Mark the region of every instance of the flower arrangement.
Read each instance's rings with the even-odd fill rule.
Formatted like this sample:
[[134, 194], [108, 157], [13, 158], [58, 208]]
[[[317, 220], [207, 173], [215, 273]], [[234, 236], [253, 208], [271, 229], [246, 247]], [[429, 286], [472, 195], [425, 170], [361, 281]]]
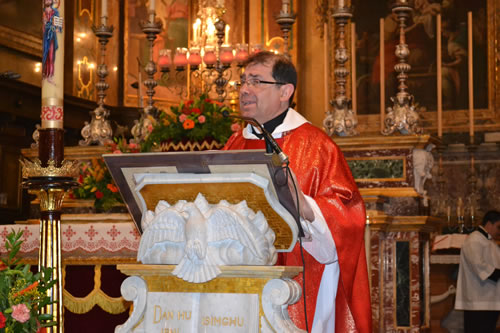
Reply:
[[[114, 206], [124, 202], [117, 187], [114, 182], [110, 173], [102, 158], [94, 158], [89, 162], [85, 162], [81, 164], [78, 182], [80, 186], [72, 191], [72, 197], [78, 199], [90, 199], [94, 200], [94, 206], [97, 211], [108, 211]], [[140, 145], [133, 143], [127, 143], [126, 138], [114, 138], [114, 142], [108, 145], [110, 151], [114, 154], [120, 154], [125, 152], [132, 153], [136, 153], [140, 152]]]
[[223, 116], [223, 111], [232, 112], [230, 108], [219, 102], [210, 99], [204, 94], [197, 99], [181, 102], [180, 105], [171, 107], [171, 112], [162, 112], [156, 124], [152, 127], [151, 132], [146, 139], [141, 145], [141, 151], [150, 151], [160, 146], [163, 142], [172, 141], [175, 143], [184, 142], [198, 142], [206, 140], [214, 140], [222, 145], [226, 142], [233, 132], [239, 130], [239, 124], [234, 124], [231, 119]]
[[79, 187], [73, 190], [73, 196], [78, 199], [94, 199], [94, 206], [97, 211], [108, 211], [114, 206], [123, 202], [122, 198], [102, 158], [94, 158], [89, 162], [91, 163], [85, 162], [81, 164], [79, 177], [78, 179]]
[[30, 265], [24, 264], [20, 264], [20, 260], [16, 256], [21, 247], [22, 242], [21, 238], [23, 233], [22, 231], [16, 232], [12, 231], [6, 238], [5, 246], [8, 252], [7, 258], [1, 260], [0, 267], [0, 332], [33, 332], [42, 333], [46, 331], [46, 327], [53, 326], [55, 323], [51, 314], [41, 314], [40, 311], [45, 306], [53, 303], [47, 294], [47, 290], [55, 284], [56, 280], [51, 280], [51, 274], [52, 270], [49, 268], [42, 268], [42, 273], [33, 274], [30, 270]]

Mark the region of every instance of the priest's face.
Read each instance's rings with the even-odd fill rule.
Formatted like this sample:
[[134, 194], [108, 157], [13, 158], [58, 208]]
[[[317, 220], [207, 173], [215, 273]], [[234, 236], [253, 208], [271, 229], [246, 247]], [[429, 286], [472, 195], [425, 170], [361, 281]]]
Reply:
[[[243, 117], [250, 117], [255, 119], [262, 124], [276, 117], [287, 109], [288, 99], [283, 104], [282, 90], [284, 85], [272, 84], [277, 81], [272, 77], [272, 63], [255, 63], [246, 67], [244, 72], [241, 77], [242, 84], [240, 88], [240, 111]], [[267, 81], [267, 83], [263, 83], [259, 81]]]

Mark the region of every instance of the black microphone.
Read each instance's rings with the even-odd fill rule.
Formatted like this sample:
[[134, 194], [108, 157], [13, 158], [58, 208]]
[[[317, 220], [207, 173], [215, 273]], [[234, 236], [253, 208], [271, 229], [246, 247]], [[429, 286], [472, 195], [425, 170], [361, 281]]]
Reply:
[[255, 119], [250, 117], [246, 117], [242, 116], [232, 115], [226, 110], [221, 113], [225, 117], [239, 119], [243, 120], [259, 128], [263, 135], [266, 141], [277, 155], [281, 163], [288, 166], [289, 162], [289, 158], [282, 150], [276, 141], [270, 133]]

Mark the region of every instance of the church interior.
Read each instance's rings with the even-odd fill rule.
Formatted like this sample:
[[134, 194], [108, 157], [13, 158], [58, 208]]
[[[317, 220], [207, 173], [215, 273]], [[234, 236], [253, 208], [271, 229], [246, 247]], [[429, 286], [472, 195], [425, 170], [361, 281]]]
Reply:
[[[462, 314], [454, 306], [461, 243], [489, 210], [500, 210], [500, 1], [494, 0], [163, 0], [0, 0], [0, 231], [2, 247], [11, 229], [23, 230], [22, 260], [36, 266], [45, 250], [44, 260], [54, 260], [59, 275], [57, 317], [66, 332], [110, 332], [128, 320], [133, 303], [124, 299], [119, 287], [128, 275], [119, 265], [136, 264], [141, 231], [119, 183], [116, 187], [101, 155], [220, 149], [229, 136], [224, 133], [176, 139], [175, 135], [187, 127], [174, 129], [168, 111], [180, 114], [192, 104], [239, 112], [238, 83], [244, 61], [249, 55], [264, 50], [287, 55], [299, 72], [294, 108], [314, 125], [323, 129], [342, 150], [366, 206], [365, 248], [369, 277], [373, 332], [463, 332]], [[76, 169], [73, 177], [54, 177], [53, 168]], [[60, 222], [59, 232], [44, 234], [45, 223]], [[56, 209], [46, 207], [56, 186]], [[224, 131], [237, 123], [226, 122]], [[34, 169], [48, 171], [42, 175], [34, 173]], [[150, 198], [166, 199], [150, 192]], [[57, 246], [60, 252], [50, 252], [51, 246]], [[196, 124], [207, 121], [199, 116]]]

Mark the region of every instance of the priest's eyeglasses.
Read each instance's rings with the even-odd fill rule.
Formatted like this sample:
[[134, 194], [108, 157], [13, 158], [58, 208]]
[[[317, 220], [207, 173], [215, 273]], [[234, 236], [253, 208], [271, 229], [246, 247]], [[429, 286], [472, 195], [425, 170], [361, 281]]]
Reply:
[[257, 78], [252, 78], [244, 79], [246, 78], [241, 78], [241, 80], [236, 84], [238, 88], [240, 88], [247, 83], [248, 87], [254, 88], [258, 88], [262, 86], [260, 85], [266, 84], [273, 85], [271, 84], [278, 85], [284, 85], [288, 83], [283, 82], [269, 81], [261, 80]]

